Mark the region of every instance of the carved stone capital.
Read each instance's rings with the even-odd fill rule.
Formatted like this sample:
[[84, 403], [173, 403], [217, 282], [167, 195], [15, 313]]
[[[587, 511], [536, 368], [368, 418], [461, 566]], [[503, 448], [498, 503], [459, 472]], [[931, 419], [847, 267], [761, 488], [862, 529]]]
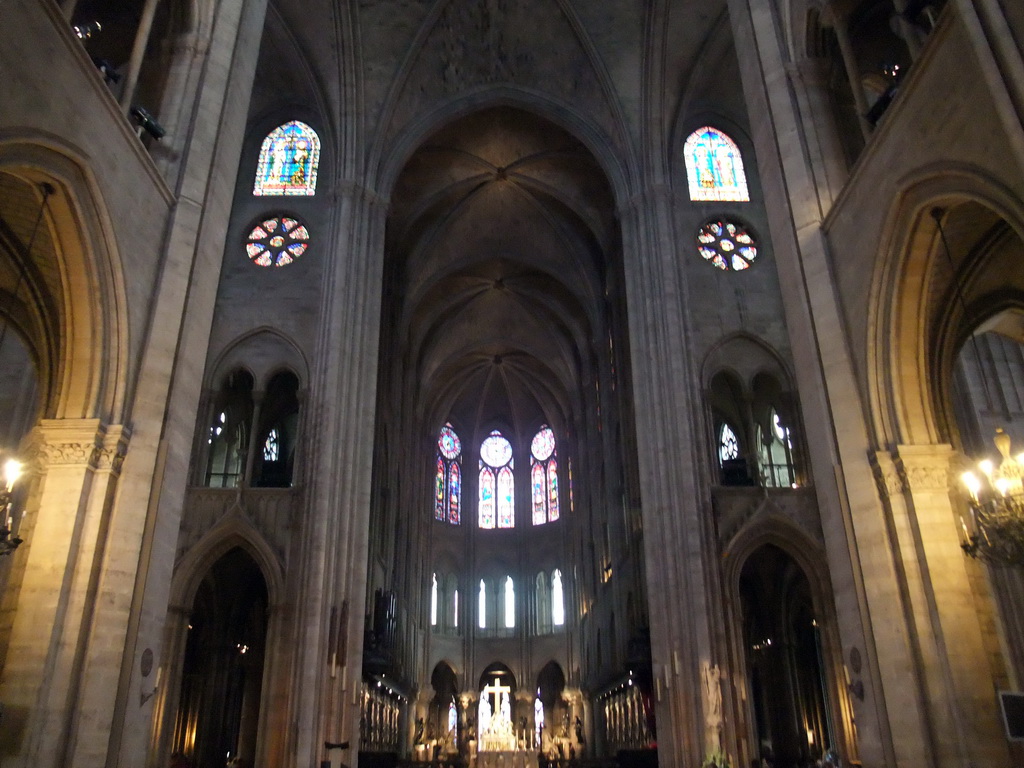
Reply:
[[103, 469], [118, 472], [127, 448], [129, 432], [121, 426], [104, 427], [98, 419], [71, 419], [57, 420], [43, 419], [33, 431], [26, 446], [26, 464], [31, 473], [40, 474], [49, 468], [58, 466]]
[[948, 492], [951, 486], [952, 472], [952, 463], [955, 455], [950, 445], [945, 444], [937, 445], [900, 445], [897, 449], [896, 464], [904, 480], [906, 489], [912, 493], [921, 492]]

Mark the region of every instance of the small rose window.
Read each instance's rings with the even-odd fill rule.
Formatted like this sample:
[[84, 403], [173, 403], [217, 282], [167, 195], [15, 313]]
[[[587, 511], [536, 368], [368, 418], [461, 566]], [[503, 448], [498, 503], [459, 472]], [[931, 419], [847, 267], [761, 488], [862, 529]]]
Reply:
[[296, 219], [285, 217], [276, 217], [265, 220], [251, 231], [247, 239], [246, 249], [249, 257], [256, 265], [263, 267], [280, 267], [290, 264], [305, 253], [309, 245], [310, 238], [307, 228]]
[[754, 239], [742, 225], [725, 219], [709, 221], [701, 227], [696, 237], [699, 254], [707, 261], [723, 271], [739, 271], [748, 269], [757, 257], [757, 246]]

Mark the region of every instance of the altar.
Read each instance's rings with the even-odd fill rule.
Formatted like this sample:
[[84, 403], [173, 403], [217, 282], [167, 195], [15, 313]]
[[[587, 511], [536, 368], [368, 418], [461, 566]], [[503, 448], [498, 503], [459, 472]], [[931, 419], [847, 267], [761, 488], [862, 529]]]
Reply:
[[[518, 745], [513, 726], [511, 714], [510, 686], [501, 685], [499, 679], [495, 678], [494, 683], [483, 687], [480, 698], [478, 714], [477, 750], [481, 757], [485, 754], [515, 754]], [[503, 762], [500, 766], [494, 765], [487, 768], [521, 768]]]
[[516, 750], [518, 751], [479, 751], [475, 758], [476, 768], [538, 768], [538, 753], [534, 751]]

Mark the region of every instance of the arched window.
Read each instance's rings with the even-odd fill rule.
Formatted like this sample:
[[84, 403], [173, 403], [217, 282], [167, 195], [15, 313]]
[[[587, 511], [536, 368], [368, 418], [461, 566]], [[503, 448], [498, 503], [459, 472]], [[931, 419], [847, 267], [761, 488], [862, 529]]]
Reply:
[[435, 519], [459, 525], [461, 517], [461, 442], [449, 422], [438, 433], [435, 484]]
[[551, 598], [548, 586], [546, 573], [542, 572], [537, 575], [536, 579], [535, 592], [537, 628], [537, 634], [545, 634], [551, 632]]
[[482, 578], [479, 584], [478, 607], [478, 627], [481, 629], [487, 629], [487, 620], [486, 616], [487, 612], [487, 605], [486, 586], [484, 581]]
[[691, 201], [749, 201], [749, 194], [741, 154], [735, 142], [724, 133], [708, 125], [693, 132], [684, 143], [684, 154]]
[[514, 528], [514, 496], [513, 453], [511, 444], [496, 429], [481, 443], [480, 462], [478, 520], [479, 528]]
[[432, 576], [430, 606], [430, 622], [432, 627], [436, 627], [438, 622], [437, 620], [438, 614], [438, 582], [436, 572]]
[[504, 628], [510, 629], [515, 627], [515, 593], [513, 580], [511, 576], [507, 576], [504, 585], [503, 605], [504, 609]]
[[217, 488], [237, 487], [242, 483], [253, 420], [253, 380], [250, 373], [238, 370], [230, 374], [214, 402], [207, 441], [208, 450], [206, 468], [205, 485]]
[[533, 524], [538, 525], [557, 520], [559, 516], [559, 506], [556, 450], [554, 433], [546, 424], [535, 435], [531, 444], [531, 466], [532, 516]]
[[560, 570], [556, 569], [552, 574], [551, 603], [551, 610], [552, 624], [557, 627], [564, 626], [565, 620], [564, 595], [563, 585]]
[[320, 154], [320, 139], [310, 126], [298, 121], [291, 121], [273, 130], [263, 141], [258, 162], [253, 194], [257, 196], [281, 195], [292, 196], [311, 196], [315, 194], [317, 172]]
[[458, 629], [459, 623], [459, 592], [457, 588], [453, 592], [452, 615], [452, 625], [454, 629]]

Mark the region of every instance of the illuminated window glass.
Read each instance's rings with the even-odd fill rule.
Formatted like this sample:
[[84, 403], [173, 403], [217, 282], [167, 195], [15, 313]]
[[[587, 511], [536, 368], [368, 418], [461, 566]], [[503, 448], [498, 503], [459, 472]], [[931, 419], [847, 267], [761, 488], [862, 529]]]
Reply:
[[311, 196], [315, 194], [317, 172], [320, 153], [320, 139], [310, 126], [298, 121], [292, 121], [276, 128], [264, 139], [259, 156], [253, 194], [257, 196]]
[[447, 728], [448, 732], [453, 732], [456, 730], [458, 719], [458, 715], [456, 705], [453, 699], [449, 704], [447, 722]]
[[535, 744], [541, 744], [542, 734], [545, 727], [544, 714], [544, 708], [540, 696], [540, 690], [538, 689], [534, 704], [535, 726]]
[[461, 442], [449, 422], [441, 430], [438, 437], [434, 489], [434, 513], [435, 519], [457, 525], [461, 522], [461, 465], [462, 455]]
[[515, 628], [515, 595], [513, 579], [508, 575], [505, 580], [504, 591], [504, 628]]
[[555, 626], [563, 626], [565, 621], [564, 594], [561, 572], [556, 569], [552, 575], [551, 605], [552, 613], [552, 624]]
[[722, 132], [706, 125], [692, 133], [683, 145], [690, 197], [691, 201], [749, 201], [749, 194], [741, 154], [735, 142]]
[[270, 430], [266, 439], [263, 450], [263, 457], [265, 461], [278, 461], [280, 452], [279, 439], [279, 435], [276, 428]]
[[723, 424], [720, 432], [719, 451], [720, 461], [725, 462], [739, 458], [739, 451], [738, 440], [732, 428], [727, 424]]
[[755, 240], [743, 226], [735, 222], [723, 219], [717, 219], [708, 222], [701, 227], [696, 237], [697, 249], [702, 258], [721, 270], [728, 271], [740, 271], [748, 269], [757, 257], [758, 250]]
[[558, 480], [555, 438], [552, 429], [545, 425], [536, 434], [531, 444], [531, 473], [532, 521], [535, 526], [557, 520], [559, 515]]
[[456, 588], [453, 593], [453, 603], [452, 626], [456, 629], [459, 625], [459, 592]]
[[486, 629], [487, 623], [486, 619], [487, 607], [486, 588], [484, 580], [481, 580], [479, 585], [478, 604], [478, 627], [481, 629]]
[[273, 217], [263, 221], [252, 230], [247, 238], [246, 251], [252, 262], [261, 267], [281, 267], [290, 264], [304, 254], [309, 246], [310, 237], [308, 229], [296, 219], [287, 217]]
[[514, 494], [513, 453], [511, 444], [496, 429], [482, 442], [480, 450], [480, 461], [478, 519], [479, 527], [488, 529], [514, 527]]
[[430, 616], [431, 626], [437, 626], [438, 600], [438, 584], [436, 574], [432, 575], [431, 591]]

